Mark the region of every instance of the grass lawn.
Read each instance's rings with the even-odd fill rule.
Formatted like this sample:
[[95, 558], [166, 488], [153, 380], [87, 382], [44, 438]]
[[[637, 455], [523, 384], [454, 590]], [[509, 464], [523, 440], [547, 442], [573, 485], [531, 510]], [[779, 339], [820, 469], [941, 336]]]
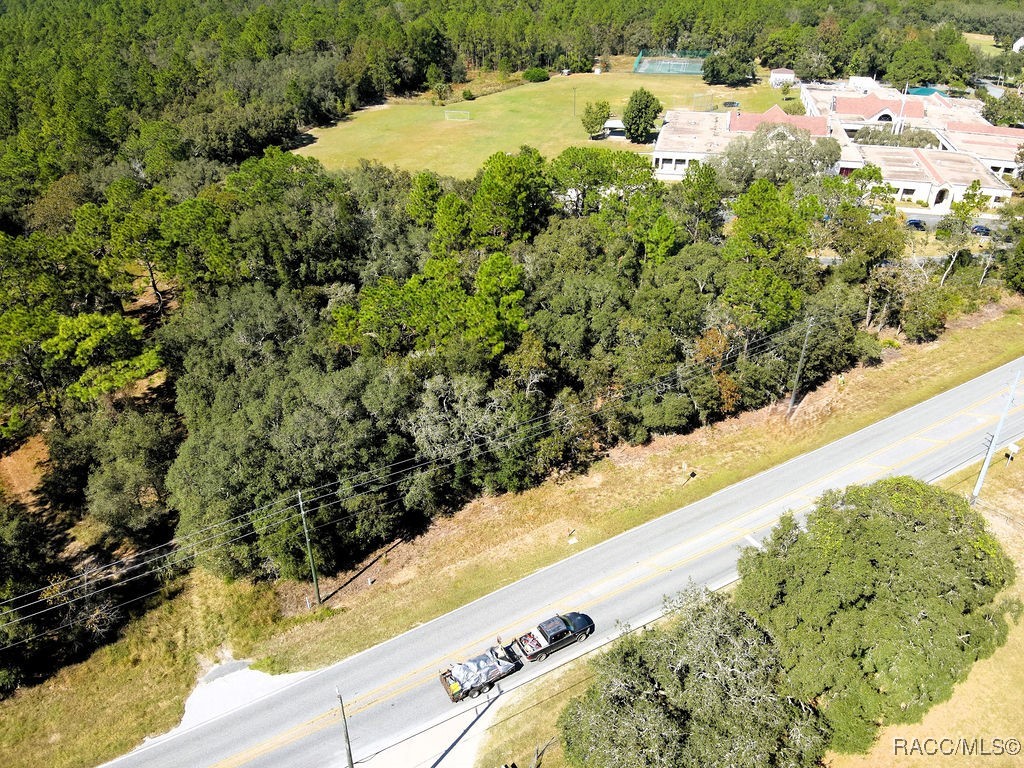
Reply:
[[[1017, 298], [1009, 308], [963, 319], [934, 343], [890, 351], [890, 360], [878, 368], [856, 370], [808, 395], [790, 422], [781, 407], [764, 409], [687, 435], [661, 437], [646, 446], [616, 448], [585, 475], [553, 481], [523, 494], [478, 499], [454, 516], [441, 519], [416, 540], [397, 543], [369, 558], [363, 567], [320, 581], [330, 607], [311, 615], [303, 609], [309, 584], [282, 584], [278, 592], [290, 619], [276, 617], [277, 601], [241, 583], [227, 585], [195, 575], [196, 583], [158, 612], [129, 626], [123, 639], [45, 683], [0, 704], [0, 766], [89, 766], [115, 756], [147, 736], [175, 726], [204, 657], [212, 658], [223, 644], [238, 657], [257, 657], [261, 668], [274, 671], [307, 669], [333, 662], [461, 605], [534, 570], [801, 453], [828, 442], [1024, 354], [1024, 303]], [[684, 482], [691, 469], [699, 471], [696, 480]]]
[[988, 56], [997, 56], [1004, 51], [995, 45], [993, 36], [975, 33], [964, 33], [964, 37], [969, 46]]
[[[692, 109], [695, 96], [712, 95], [719, 108], [726, 99], [740, 102], [742, 109], [760, 112], [781, 101], [781, 92], [770, 88], [765, 77], [759, 85], [736, 89], [706, 85], [698, 75], [635, 75], [631, 73], [632, 59], [615, 60], [612, 71], [601, 75], [578, 74], [567, 77], [557, 75], [542, 83], [529, 83], [474, 99], [433, 107], [428, 97], [392, 101], [382, 106], [361, 110], [336, 126], [311, 131], [316, 141], [296, 152], [319, 159], [328, 169], [351, 167], [364, 157], [412, 171], [431, 169], [443, 175], [465, 178], [473, 176], [489, 155], [501, 151], [513, 152], [525, 144], [535, 147], [549, 160], [570, 145], [587, 145], [649, 152], [652, 145], [637, 145], [618, 139], [591, 142], [579, 122], [586, 103], [607, 100], [614, 114], [620, 117], [632, 92], [644, 86], [668, 108]], [[469, 111], [473, 119], [462, 121], [445, 120], [445, 110]], [[455, 94], [461, 94], [463, 86], [455, 86]]]

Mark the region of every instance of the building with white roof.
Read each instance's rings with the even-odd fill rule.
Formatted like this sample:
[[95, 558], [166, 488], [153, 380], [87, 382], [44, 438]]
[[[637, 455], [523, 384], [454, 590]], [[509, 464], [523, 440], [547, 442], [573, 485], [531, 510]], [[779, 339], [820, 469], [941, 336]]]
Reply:
[[739, 135], [751, 135], [763, 123], [788, 125], [808, 131], [813, 137], [820, 138], [829, 135], [828, 119], [821, 117], [795, 116], [785, 113], [777, 104], [764, 113], [745, 113], [740, 110], [732, 110], [726, 113], [708, 112], [692, 112], [684, 110], [669, 110], [666, 115], [654, 149], [653, 160], [656, 177], [666, 180], [677, 180], [682, 178], [689, 163], [695, 161], [704, 162], [713, 156], [722, 154], [730, 142]]
[[792, 85], [796, 83], [796, 75], [793, 69], [785, 68], [775, 68], [770, 71], [769, 83], [772, 88], [781, 88], [784, 84], [788, 84]]
[[1011, 188], [977, 158], [965, 153], [932, 149], [862, 145], [860, 148], [864, 161], [878, 167], [884, 180], [895, 189], [896, 201], [920, 203], [935, 211], [946, 212], [950, 202], [962, 199], [965, 191], [977, 180], [981, 185], [981, 193], [989, 196], [991, 206], [1001, 206], [1010, 196]]
[[[896, 199], [926, 206], [933, 212], [945, 213], [951, 202], [958, 200], [975, 179], [995, 207], [1009, 199], [1012, 190], [1000, 176], [1021, 170], [1015, 159], [1019, 147], [1024, 144], [1024, 129], [993, 126], [981, 116], [982, 103], [973, 99], [951, 98], [937, 92], [924, 95], [906, 94], [867, 78], [850, 78], [849, 83], [802, 85], [799, 93], [807, 115], [792, 117], [776, 106], [761, 114], [734, 111], [720, 113], [669, 110], [654, 149], [653, 160], [656, 177], [665, 180], [681, 180], [689, 163], [721, 155], [734, 137], [752, 133], [761, 123], [786, 124], [806, 130], [815, 138], [830, 136], [839, 142], [841, 154], [835, 171], [843, 175], [870, 163], [881, 168], [883, 179], [897, 190]], [[919, 149], [856, 144], [853, 138], [862, 127], [887, 127], [897, 133], [908, 128], [926, 129], [936, 136], [939, 149]]]
[[986, 122], [949, 122], [941, 134], [954, 151], [970, 154], [980, 159], [990, 170], [998, 175], [1016, 173], [1019, 169], [1016, 158], [1018, 150], [1024, 143], [1024, 129], [991, 125]]

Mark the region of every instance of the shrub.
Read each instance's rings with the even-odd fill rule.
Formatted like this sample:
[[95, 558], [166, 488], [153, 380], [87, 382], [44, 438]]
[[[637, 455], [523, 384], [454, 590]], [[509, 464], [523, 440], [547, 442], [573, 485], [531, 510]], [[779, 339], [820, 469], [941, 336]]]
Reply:
[[805, 115], [806, 111], [803, 103], [797, 100], [787, 100], [780, 105], [782, 110], [787, 114], [792, 115]]
[[468, 88], [463, 91], [462, 95], [463, 99], [467, 101], [471, 101], [476, 98], [472, 91]]
[[542, 82], [550, 79], [549, 73], [546, 69], [539, 67], [534, 67], [524, 71], [522, 78], [528, 82]]

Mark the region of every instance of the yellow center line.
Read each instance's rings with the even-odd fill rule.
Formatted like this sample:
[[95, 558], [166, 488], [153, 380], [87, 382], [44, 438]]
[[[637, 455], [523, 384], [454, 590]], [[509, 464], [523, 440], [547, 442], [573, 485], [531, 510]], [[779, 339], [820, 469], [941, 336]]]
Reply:
[[215, 764], [212, 768], [239, 768], [249, 762], [271, 752], [275, 751], [310, 735], [333, 725], [340, 721], [340, 709], [335, 707], [289, 729], [264, 742], [230, 757]]
[[[558, 602], [565, 604], [575, 604], [577, 608], [589, 608], [611, 599], [680, 567], [734, 544], [754, 532], [777, 523], [779, 516], [751, 527], [737, 528], [737, 523], [762, 512], [787, 497], [800, 496], [802, 491], [845, 472], [849, 468], [844, 466], [806, 483], [786, 494], [718, 524], [700, 534], [697, 540], [725, 531], [736, 532], [734, 536], [664, 565], [656, 567], [648, 573], [628, 581], [611, 591], [577, 604], [573, 603], [573, 597], [591, 593], [631, 572], [649, 567], [667, 555], [693, 546], [694, 540], [683, 542], [569, 594]], [[366, 711], [428, 681], [436, 669], [445, 664], [445, 660], [487, 641], [479, 638], [465, 644], [451, 654], [436, 659], [353, 698], [346, 709], [349, 716]], [[981, 399], [941, 419], [861, 458], [857, 463], [871, 465], [869, 460], [898, 446], [916, 439], [934, 443], [894, 465], [873, 465], [880, 470], [869, 478], [873, 481], [888, 472], [935, 451], [937, 445], [946, 444], [998, 420], [998, 416], [983, 415], [978, 423], [941, 442], [918, 436], [956, 418], [997, 397], [998, 393]], [[340, 716], [339, 708], [332, 708], [257, 745], [215, 764], [212, 768], [235, 768], [335, 724]], [[518, 619], [501, 628], [500, 633], [508, 632], [513, 627], [527, 625], [524, 619]], [[789, 510], [799, 512], [812, 507], [811, 502]], [[1011, 410], [1011, 414], [1024, 410], [1022, 406]], [[528, 617], [540, 616], [542, 612], [533, 612]]]
[[[396, 685], [412, 679], [413, 687], [432, 677], [439, 669], [447, 665], [447, 660], [467, 654], [490, 640], [479, 637], [467, 642], [443, 657], [435, 658], [419, 667], [374, 688], [356, 695], [352, 700], [353, 707], [360, 707], [362, 703], [375, 700], [377, 694], [393, 690]], [[918, 438], [919, 434], [950, 422], [1000, 395], [996, 394], [984, 397], [943, 418], [865, 456], [861, 461], [865, 462], [878, 455], [890, 451], [896, 446]], [[776, 503], [777, 499], [748, 510], [701, 533], [698, 539], [726, 530], [747, 518], [756, 515]], [[576, 594], [598, 590], [605, 584], [618, 580], [630, 571], [643, 565], [639, 562], [629, 568], [616, 572], [565, 597], [560, 602], [567, 605], [572, 604], [571, 598]], [[515, 628], [535, 623], [526, 619], [539, 619], [545, 611], [541, 610], [514, 619], [497, 631], [498, 636], [507, 634]], [[846, 470], [842, 467], [802, 485], [785, 496], [799, 496], [801, 492], [841, 474]], [[659, 559], [676, 551], [690, 547], [694, 542], [689, 540], [657, 554]], [[956, 437], [977, 429], [976, 425], [961, 432]], [[995, 417], [985, 417], [986, 421], [994, 421]], [[411, 686], [405, 685], [400, 690], [407, 690]]]

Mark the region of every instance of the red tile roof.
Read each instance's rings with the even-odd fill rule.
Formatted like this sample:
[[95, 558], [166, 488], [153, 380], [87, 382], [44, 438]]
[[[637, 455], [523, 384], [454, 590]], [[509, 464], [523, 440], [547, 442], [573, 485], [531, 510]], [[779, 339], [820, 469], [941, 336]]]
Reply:
[[921, 118], [925, 116], [923, 102], [913, 96], [898, 100], [889, 100], [883, 99], [873, 94], [860, 97], [836, 97], [833, 112], [842, 115], [855, 115], [865, 119], [874, 117], [887, 109], [891, 112], [894, 118], [900, 116], [902, 109], [902, 116], [909, 118]]
[[785, 113], [777, 104], [762, 114], [734, 112], [729, 115], [728, 128], [729, 132], [753, 133], [762, 123], [777, 124], [787, 124], [807, 131], [813, 136], [823, 137], [828, 135], [827, 117], [795, 116]]

